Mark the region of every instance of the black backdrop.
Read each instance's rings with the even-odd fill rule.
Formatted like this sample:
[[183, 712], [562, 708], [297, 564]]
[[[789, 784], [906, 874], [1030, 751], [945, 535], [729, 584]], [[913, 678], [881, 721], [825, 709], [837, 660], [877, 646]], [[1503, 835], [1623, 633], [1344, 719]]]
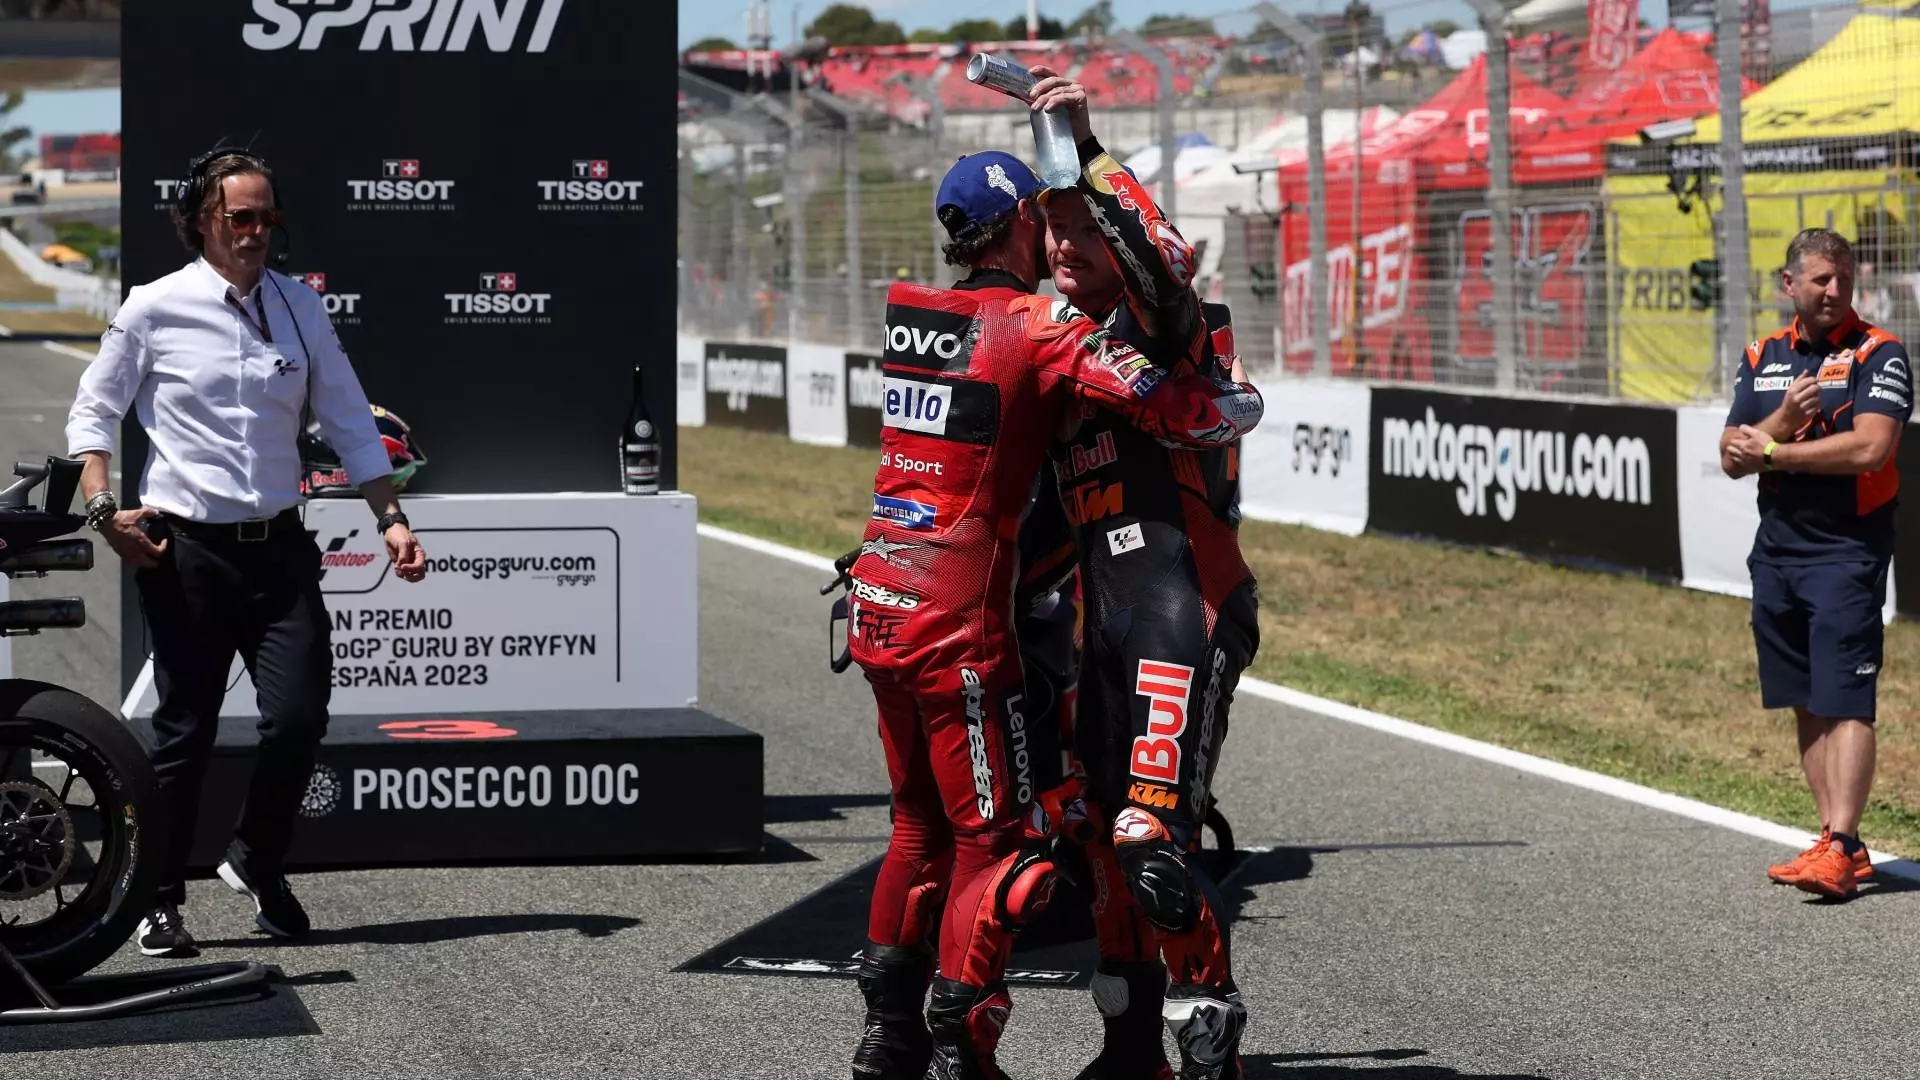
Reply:
[[[169, 274], [189, 260], [162, 207], [190, 158], [223, 138], [249, 144], [272, 162], [287, 218], [288, 273], [324, 275], [338, 333], [370, 398], [412, 424], [430, 463], [416, 476], [415, 492], [618, 491], [617, 437], [629, 407], [632, 366], [645, 368], [648, 404], [663, 444], [662, 489], [677, 484], [674, 363], [675, 15], [668, 5], [622, 0], [414, 0], [409, 6], [256, 4], [246, 0], [126, 0], [121, 21], [124, 277], [133, 286]], [[449, 295], [522, 295], [526, 314], [462, 322]], [[132, 504], [147, 450], [144, 434], [131, 422], [122, 431], [123, 504]], [[445, 200], [381, 199], [377, 188], [357, 181], [452, 181]], [[143, 660], [138, 605], [126, 593], [122, 685], [129, 686]], [[614, 201], [567, 198], [593, 193], [579, 181], [628, 181]], [[521, 5], [518, 24], [498, 16]]]

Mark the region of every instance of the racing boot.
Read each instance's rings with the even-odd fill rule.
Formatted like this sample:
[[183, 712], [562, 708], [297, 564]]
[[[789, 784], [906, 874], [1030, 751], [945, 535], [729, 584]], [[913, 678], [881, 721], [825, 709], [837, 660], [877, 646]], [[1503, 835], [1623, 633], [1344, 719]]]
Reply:
[[929, 945], [897, 946], [882, 945], [869, 940], [856, 979], [866, 1002], [865, 1029], [852, 1061], [853, 1080], [923, 1080], [932, 1054], [932, 1041], [925, 1020], [924, 1007], [936, 960]]
[[997, 982], [983, 989], [943, 977], [934, 978], [927, 1016], [933, 1044], [932, 1066], [927, 1074], [928, 1080], [1009, 1080], [996, 1064], [997, 1045], [1012, 1006], [1005, 983]]
[[1239, 1045], [1247, 1014], [1237, 987], [1201, 984], [1175, 984], [1169, 988], [1162, 1013], [1168, 1029], [1173, 1035], [1182, 1061], [1176, 1076], [1181, 1080], [1242, 1080], [1244, 1075], [1239, 1055]]
[[1138, 961], [1103, 961], [1093, 979], [1092, 994], [1104, 1024], [1103, 1048], [1099, 1056], [1078, 1075], [1075, 1080], [1172, 1080], [1173, 1073], [1165, 1054], [1159, 1019], [1166, 994], [1167, 970], [1158, 960]]

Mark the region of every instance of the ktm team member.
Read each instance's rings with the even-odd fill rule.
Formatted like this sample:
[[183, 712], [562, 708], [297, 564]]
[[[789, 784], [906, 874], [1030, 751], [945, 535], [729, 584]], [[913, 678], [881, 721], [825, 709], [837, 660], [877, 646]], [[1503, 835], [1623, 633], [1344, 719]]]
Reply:
[[[1162, 1015], [1180, 1053], [1182, 1078], [1239, 1077], [1238, 1043], [1247, 1016], [1232, 975], [1221, 900], [1196, 859], [1234, 688], [1258, 647], [1257, 588], [1238, 546], [1238, 448], [1170, 448], [1089, 401], [1078, 408], [1052, 454], [1059, 496], [1082, 573], [1086, 607], [1083, 666], [1075, 709], [1075, 748], [1088, 773], [1088, 807], [1112, 839], [1086, 849], [1089, 871], [1107, 879], [1093, 890], [1101, 960], [1094, 996], [1105, 1021], [1105, 1046], [1081, 1080], [1145, 1080], [1170, 1075], [1157, 1022]], [[1065, 88], [1090, 185], [1126, 191], [1120, 212], [1093, 199], [1051, 198], [1047, 204], [1047, 255], [1054, 282], [1068, 301], [1099, 319], [1125, 307], [1157, 339], [1201, 342], [1200, 371], [1221, 378], [1237, 365], [1224, 306], [1201, 304], [1191, 286], [1193, 255], [1133, 179], [1091, 136], [1082, 87]], [[1169, 258], [1131, 261], [1111, 257], [1107, 242], [1154, 243]], [[1029, 530], [1059, 519], [1038, 512], [1028, 520]]]
[[1875, 770], [1876, 687], [1883, 660], [1883, 610], [1895, 535], [1898, 441], [1912, 410], [1910, 359], [1901, 341], [1860, 319], [1852, 305], [1856, 260], [1849, 241], [1829, 229], [1807, 229], [1790, 241], [1781, 281], [1797, 312], [1792, 325], [1750, 346], [1736, 377], [1734, 398], [1721, 443], [1723, 469], [1735, 479], [1758, 472], [1760, 524], [1749, 560], [1753, 584], [1753, 624], [1764, 707], [1795, 709], [1801, 760], [1823, 827], [1819, 841], [1793, 859], [1768, 869], [1771, 880], [1835, 898], [1850, 896], [1873, 872], [1858, 830]]
[[[940, 1078], [1000, 1080], [994, 1053], [1011, 1005], [1002, 977], [1014, 933], [1037, 913], [1051, 890], [1050, 838], [1062, 827], [1070, 798], [1052, 723], [1030, 714], [1013, 625], [1018, 526], [1048, 443], [1074, 401], [1091, 398], [1154, 436], [1198, 447], [1230, 442], [1257, 424], [1262, 404], [1255, 388], [1186, 371], [1176, 375], [1120, 339], [1136, 332], [1123, 314], [1107, 326], [1033, 292], [1044, 268], [1039, 179], [1019, 159], [997, 152], [963, 157], [945, 176], [936, 195], [936, 214], [951, 238], [945, 257], [969, 273], [950, 290], [896, 283], [888, 295], [882, 450], [870, 523], [851, 576], [849, 648], [875, 690], [893, 794], [894, 827], [876, 883], [860, 984], [868, 1004], [867, 1027], [853, 1064], [856, 1077], [919, 1077], [930, 1063]], [[939, 970], [923, 1027], [918, 1012], [931, 975], [928, 934], [940, 910]], [[1117, 214], [1124, 194], [1083, 177], [1081, 186]], [[1035, 108], [1051, 107], [1063, 80], [1048, 77], [1035, 89]], [[1159, 260], [1160, 251], [1148, 243], [1123, 257]]]

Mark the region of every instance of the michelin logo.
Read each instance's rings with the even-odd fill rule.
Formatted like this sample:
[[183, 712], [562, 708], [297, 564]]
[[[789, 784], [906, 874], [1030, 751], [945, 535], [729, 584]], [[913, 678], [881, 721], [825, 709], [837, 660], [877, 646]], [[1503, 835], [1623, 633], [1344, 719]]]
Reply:
[[1521, 491], [1652, 505], [1651, 454], [1642, 438], [1505, 428], [1496, 431], [1484, 425], [1441, 423], [1430, 406], [1420, 420], [1386, 417], [1382, 419], [1383, 473], [1388, 476], [1456, 484], [1456, 502], [1463, 516], [1484, 516], [1488, 510], [1488, 491], [1493, 488], [1492, 506], [1502, 521], [1512, 521]]

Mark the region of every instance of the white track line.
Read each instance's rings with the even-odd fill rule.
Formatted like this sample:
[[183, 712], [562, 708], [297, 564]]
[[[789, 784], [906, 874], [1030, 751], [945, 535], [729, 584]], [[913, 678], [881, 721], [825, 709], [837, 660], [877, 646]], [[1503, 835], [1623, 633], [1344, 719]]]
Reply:
[[[1805, 831], [1688, 798], [1305, 693], [1245, 675], [1239, 683], [1239, 689], [1298, 710], [1436, 747], [1794, 848], [1805, 848], [1818, 837]], [[830, 559], [702, 523], [696, 527], [700, 535], [830, 574], [835, 573]], [[1920, 863], [1869, 849], [1877, 872], [1920, 881]]]
[[95, 354], [60, 342], [50, 341], [42, 341], [41, 344], [47, 349], [85, 362], [90, 363], [96, 358]]

